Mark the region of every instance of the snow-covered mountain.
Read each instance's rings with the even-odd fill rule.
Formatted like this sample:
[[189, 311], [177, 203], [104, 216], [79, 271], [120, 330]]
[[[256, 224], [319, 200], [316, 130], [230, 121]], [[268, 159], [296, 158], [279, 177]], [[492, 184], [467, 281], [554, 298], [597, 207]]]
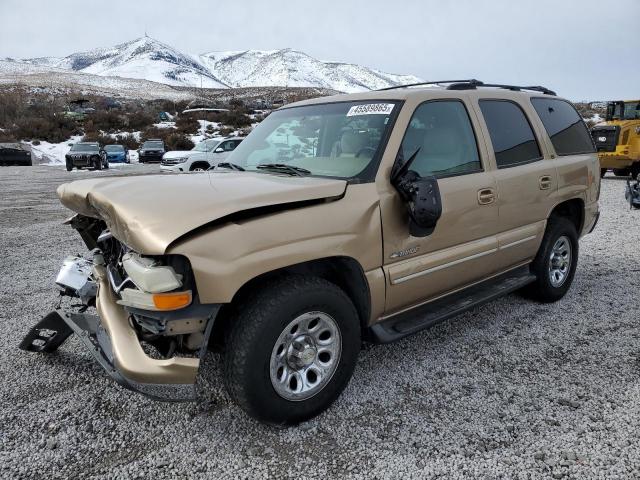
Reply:
[[266, 51], [251, 50], [238, 52], [210, 52], [200, 56], [201, 62], [223, 82], [232, 87], [259, 86], [313, 86], [348, 92], [376, 89], [395, 85], [420, 81], [417, 77], [408, 75], [392, 75], [358, 65], [333, 62], [322, 62], [302, 52], [290, 49]]
[[363, 91], [419, 81], [417, 77], [410, 75], [395, 75], [353, 64], [320, 61], [302, 52], [290, 49], [267, 51], [212, 52], [200, 55], [185, 54], [166, 44], [146, 36], [116, 46], [72, 54], [64, 58], [44, 57], [11, 61], [14, 65], [18, 63], [44, 68], [60, 69], [103, 76], [131, 78], [148, 80], [169, 85], [212, 88], [271, 86], [284, 86], [289, 87], [306, 86], [326, 88], [344, 92]]

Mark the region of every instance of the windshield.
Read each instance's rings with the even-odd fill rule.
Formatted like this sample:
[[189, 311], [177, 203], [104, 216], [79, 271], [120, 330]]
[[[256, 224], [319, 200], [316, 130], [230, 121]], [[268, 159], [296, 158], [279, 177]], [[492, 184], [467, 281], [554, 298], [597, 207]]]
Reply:
[[306, 169], [313, 175], [345, 178], [364, 177], [365, 170], [378, 168], [373, 160], [379, 158], [381, 147], [392, 122], [392, 117], [398, 109], [397, 102], [389, 101], [378, 102], [362, 101], [312, 105], [285, 109], [274, 112], [258, 125], [255, 130], [228, 156], [228, 161], [249, 170], [260, 171], [259, 165], [276, 163]]
[[221, 142], [218, 140], [206, 140], [195, 145], [192, 150], [193, 151], [204, 152], [211, 151]]
[[108, 152], [122, 152], [124, 151], [124, 147], [121, 145], [108, 145], [103, 149]]
[[144, 142], [144, 144], [142, 146], [143, 149], [163, 149], [163, 143], [161, 142], [157, 142], [153, 141], [155, 142]]
[[71, 151], [74, 152], [95, 152], [99, 151], [99, 146], [96, 144], [86, 144], [78, 143], [80, 144], [75, 144], [71, 147]]
[[640, 101], [633, 102], [612, 102], [607, 105], [607, 120], [633, 120], [640, 119]]

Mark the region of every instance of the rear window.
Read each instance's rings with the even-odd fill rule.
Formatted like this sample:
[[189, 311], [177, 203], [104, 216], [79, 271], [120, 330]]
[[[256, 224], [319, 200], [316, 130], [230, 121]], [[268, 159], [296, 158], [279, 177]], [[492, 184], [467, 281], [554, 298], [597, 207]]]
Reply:
[[534, 108], [538, 114], [547, 132], [558, 156], [587, 153], [591, 153], [595, 151], [590, 134], [584, 122], [575, 109], [569, 102], [559, 99], [537, 98], [532, 98], [531, 101]]
[[541, 152], [530, 124], [523, 111], [516, 103], [504, 100], [481, 100], [480, 105], [490, 136], [493, 147], [498, 168], [504, 168], [532, 162], [542, 158]]

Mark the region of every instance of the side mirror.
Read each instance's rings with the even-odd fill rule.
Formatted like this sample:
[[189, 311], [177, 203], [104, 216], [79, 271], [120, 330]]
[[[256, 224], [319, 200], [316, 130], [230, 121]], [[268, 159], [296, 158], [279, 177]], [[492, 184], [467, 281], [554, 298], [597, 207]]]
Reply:
[[219, 147], [214, 150], [215, 153], [223, 153], [224, 151], [225, 150], [221, 147]]
[[401, 155], [392, 171], [391, 182], [398, 191], [406, 205], [409, 216], [409, 230], [411, 235], [417, 237], [424, 237], [429, 235], [433, 232], [442, 213], [441, 197], [437, 180], [434, 176], [421, 177], [417, 172], [407, 169], [419, 153], [419, 149], [404, 163]]
[[422, 237], [430, 235], [434, 230], [442, 212], [441, 198], [438, 185], [436, 178], [432, 176], [422, 177], [414, 171], [410, 170], [400, 177], [394, 186], [396, 187], [406, 204], [408, 210], [410, 223], [409, 225], [410, 235], [417, 237]]

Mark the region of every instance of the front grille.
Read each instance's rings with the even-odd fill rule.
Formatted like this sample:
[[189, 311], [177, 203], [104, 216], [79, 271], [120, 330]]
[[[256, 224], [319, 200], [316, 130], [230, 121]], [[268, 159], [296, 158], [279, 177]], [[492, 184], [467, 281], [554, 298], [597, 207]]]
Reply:
[[165, 159], [163, 160], [162, 161], [162, 165], [169, 166], [176, 165], [180, 163], [182, 163], [181, 162], [175, 159]]
[[594, 128], [591, 132], [592, 137], [597, 149], [597, 151], [614, 152], [618, 143], [620, 128], [619, 126], [601, 126], [603, 127]]

